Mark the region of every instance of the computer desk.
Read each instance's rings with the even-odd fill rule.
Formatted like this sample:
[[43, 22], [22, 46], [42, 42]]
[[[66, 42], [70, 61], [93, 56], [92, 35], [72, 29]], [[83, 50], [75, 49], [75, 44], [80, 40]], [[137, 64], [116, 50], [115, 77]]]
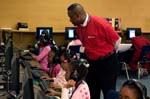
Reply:
[[[37, 84], [35, 80], [33, 83], [34, 93], [34, 95], [35, 99], [37, 99], [37, 95], [38, 97], [39, 91], [41, 91], [42, 90], [38, 84]], [[40, 64], [35, 60], [30, 60], [29, 63], [34, 67], [40, 68]], [[43, 73], [43, 75], [47, 76], [49, 75], [45, 72], [41, 70], [38, 70]]]
[[45, 76], [49, 76], [46, 72], [42, 70], [40, 65], [38, 61], [34, 60], [30, 60], [29, 62], [33, 68], [34, 69], [38, 70]]
[[41, 68], [40, 67], [39, 61], [38, 63], [37, 61], [32, 59], [32, 60], [29, 61], [29, 62], [32, 66], [33, 67]]
[[128, 43], [121, 43], [119, 46], [118, 51], [119, 53], [124, 52], [130, 49], [132, 45], [131, 43], [126, 44]]

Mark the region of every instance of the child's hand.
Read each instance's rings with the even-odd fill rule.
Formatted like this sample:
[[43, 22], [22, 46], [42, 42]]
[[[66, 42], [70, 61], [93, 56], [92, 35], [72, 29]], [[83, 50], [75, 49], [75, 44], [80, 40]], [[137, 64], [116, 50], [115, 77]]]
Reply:
[[43, 76], [39, 79], [46, 80], [53, 81], [53, 78], [51, 78], [47, 76]]
[[67, 84], [64, 85], [64, 88], [67, 88], [74, 87], [76, 83], [76, 81], [72, 80], [68, 80]]
[[54, 90], [50, 88], [49, 89], [48, 88], [46, 92], [48, 95], [55, 96], [57, 95], [57, 92]]
[[50, 87], [53, 88], [57, 88], [55, 89], [60, 88], [62, 87], [58, 84], [52, 83]]

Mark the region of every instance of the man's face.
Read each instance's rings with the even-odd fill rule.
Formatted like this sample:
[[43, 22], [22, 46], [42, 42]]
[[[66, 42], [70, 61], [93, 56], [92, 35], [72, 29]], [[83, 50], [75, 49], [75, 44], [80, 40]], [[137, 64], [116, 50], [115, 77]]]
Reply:
[[68, 15], [70, 19], [70, 22], [75, 26], [77, 26], [81, 24], [80, 17], [80, 16], [76, 14], [71, 11], [68, 11]]

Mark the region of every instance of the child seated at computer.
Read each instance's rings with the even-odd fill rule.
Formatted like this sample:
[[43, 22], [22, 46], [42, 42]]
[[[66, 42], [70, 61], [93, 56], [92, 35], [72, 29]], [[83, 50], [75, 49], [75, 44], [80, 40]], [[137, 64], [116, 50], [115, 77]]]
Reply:
[[[138, 62], [140, 61], [141, 55], [142, 50], [143, 46], [150, 46], [150, 43], [148, 39], [142, 36], [141, 30], [135, 30], [135, 31], [134, 36], [132, 35], [130, 38], [130, 36], [128, 37], [131, 42], [132, 46], [127, 50], [124, 52], [118, 53], [119, 61], [124, 62], [126, 62], [129, 66], [132, 72], [137, 73], [138, 69]], [[147, 75], [148, 75], [148, 66], [147, 68], [145, 64], [142, 69], [141, 67], [141, 71], [140, 76]], [[129, 30], [131, 31], [130, 34], [132, 34], [133, 34], [132, 31], [133, 33], [134, 29]], [[127, 34], [129, 35], [128, 31]]]
[[34, 45], [30, 45], [28, 46], [28, 50], [36, 55], [38, 55], [40, 51], [41, 47], [43, 47], [41, 44], [41, 38], [42, 38], [48, 42], [49, 42], [49, 38], [50, 40], [48, 33], [48, 31], [47, 30], [43, 30], [41, 33], [41, 34], [38, 35], [37, 40]]
[[47, 65], [48, 63], [47, 59], [48, 57], [48, 53], [51, 49], [50, 45], [42, 36], [40, 39], [40, 45], [41, 45], [39, 54], [37, 55], [33, 53], [29, 52], [29, 53], [32, 57], [33, 59], [40, 63], [40, 67], [43, 71], [48, 72], [49, 72], [49, 69]]
[[54, 88], [59, 88], [63, 85], [66, 84], [65, 74], [68, 69], [68, 64], [70, 61], [70, 59], [75, 58], [73, 53], [67, 50], [68, 51], [64, 51], [61, 55], [60, 58], [61, 66], [60, 71], [56, 77], [42, 76], [41, 79], [45, 80], [49, 80], [54, 82], [50, 85], [50, 86]]
[[49, 69], [49, 71], [47, 72], [43, 71], [42, 69], [38, 67], [39, 68], [31, 68], [32, 73], [34, 78], [38, 79], [42, 76], [45, 76], [56, 77], [60, 71], [61, 66], [60, 68], [60, 66], [58, 52], [56, 48], [55, 47], [51, 47], [51, 49], [48, 54], [48, 59], [47, 57], [48, 62], [47, 66]]
[[59, 53], [55, 47], [51, 47], [51, 51], [49, 51], [48, 56], [48, 63], [49, 73], [48, 71], [49, 77], [56, 77], [60, 71], [61, 68], [59, 62], [59, 58], [58, 53]]
[[83, 59], [78, 60], [78, 59], [73, 60], [75, 59], [71, 60], [69, 64], [68, 63], [69, 67], [69, 71], [67, 71], [65, 76], [67, 81], [67, 83], [62, 86], [62, 92], [57, 92], [52, 89], [48, 89], [49, 93], [47, 94], [52, 95], [57, 95], [61, 97], [61, 99], [90, 99], [90, 93], [89, 88], [87, 84], [84, 79], [85, 79], [86, 75], [87, 75], [88, 71], [89, 64], [88, 64], [87, 60]]
[[[140, 59], [142, 48], [144, 46], [150, 45], [150, 44], [149, 40], [141, 35], [141, 32], [137, 32], [135, 37], [132, 38], [131, 41], [133, 45], [134, 49], [133, 55], [131, 61], [130, 59], [129, 65], [131, 69], [131, 70], [136, 71], [138, 70], [138, 62]], [[143, 76], [143, 75], [147, 75], [148, 73], [147, 69], [149, 68], [145, 67], [142, 67], [144, 68], [140, 70], [142, 70], [140, 75]]]

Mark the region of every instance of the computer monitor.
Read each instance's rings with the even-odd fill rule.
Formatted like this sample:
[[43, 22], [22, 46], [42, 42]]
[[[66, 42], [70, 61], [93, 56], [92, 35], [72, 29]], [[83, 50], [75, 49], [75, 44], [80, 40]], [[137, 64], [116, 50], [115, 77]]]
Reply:
[[48, 37], [51, 38], [52, 38], [53, 28], [51, 27], [37, 27], [36, 30], [36, 38], [38, 39], [42, 36], [42, 32], [46, 31], [48, 33]]
[[69, 49], [74, 52], [76, 53], [80, 53], [80, 49], [81, 45], [71, 45], [73, 46], [69, 46]]
[[20, 68], [19, 58], [17, 54], [18, 53], [14, 53], [14, 54], [11, 61], [11, 75], [12, 73], [11, 77], [11, 81], [12, 83], [10, 87], [12, 87], [10, 89], [14, 91], [15, 91], [15, 96], [18, 96], [20, 92], [20, 79], [19, 81], [20, 74], [20, 70], [19, 66]]
[[77, 37], [76, 32], [76, 27], [65, 27], [65, 32], [66, 40], [71, 40], [76, 39], [76, 35]]
[[126, 30], [126, 34], [127, 40], [131, 40], [134, 36], [135, 38], [136, 36], [141, 35], [141, 28], [127, 28]]
[[5, 46], [9, 39], [11, 39], [12, 41], [13, 37], [12, 38], [13, 34], [10, 30], [1, 30], [1, 35], [2, 33], [1, 37], [2, 41], [4, 44]]
[[6, 43], [6, 33], [3, 29], [1, 32], [2, 32], [2, 41], [5, 45]]
[[9, 38], [6, 44], [5, 49], [5, 54], [4, 52], [5, 56], [5, 69], [6, 71], [10, 71], [11, 69], [11, 62], [13, 55], [13, 45], [12, 40], [13, 39]]
[[34, 99], [34, 92], [33, 87], [34, 89], [33, 84], [33, 79], [30, 68], [28, 64], [28, 61], [24, 61], [24, 65], [25, 65], [24, 71], [23, 84], [23, 99]]

